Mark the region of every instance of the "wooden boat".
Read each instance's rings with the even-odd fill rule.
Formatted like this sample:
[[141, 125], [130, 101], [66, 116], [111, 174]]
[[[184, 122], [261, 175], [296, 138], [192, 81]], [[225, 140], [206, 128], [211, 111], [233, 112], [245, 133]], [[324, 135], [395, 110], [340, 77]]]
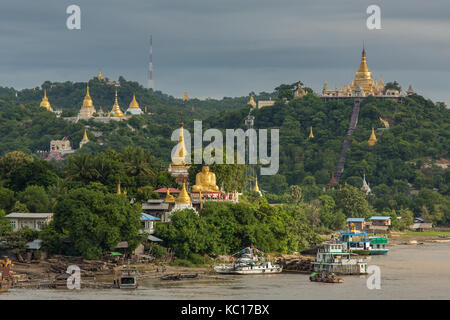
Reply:
[[335, 277], [332, 273], [331, 275], [327, 274], [321, 275], [323, 274], [319, 273], [314, 272], [309, 276], [310, 281], [316, 282], [333, 283], [343, 283], [344, 281], [344, 279], [343, 278], [339, 278]]
[[165, 275], [160, 278], [162, 280], [175, 280], [190, 279], [194, 279], [198, 277], [198, 273], [194, 273], [196, 274], [171, 274]]
[[136, 268], [132, 267], [126, 267], [128, 268], [121, 269], [120, 272], [120, 276], [115, 278], [114, 281], [114, 285], [119, 288], [122, 289], [135, 289], [138, 287], [137, 278], [137, 272]]

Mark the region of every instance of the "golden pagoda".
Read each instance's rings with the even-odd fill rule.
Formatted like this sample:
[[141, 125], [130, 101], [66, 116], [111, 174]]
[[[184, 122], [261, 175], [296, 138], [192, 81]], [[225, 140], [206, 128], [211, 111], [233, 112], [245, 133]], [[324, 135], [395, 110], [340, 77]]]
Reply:
[[117, 92], [117, 88], [116, 87], [115, 94], [115, 100], [114, 105], [111, 112], [112, 113], [114, 117], [118, 117], [122, 118], [125, 117], [125, 116], [121, 110], [119, 105], [118, 102]]
[[117, 189], [117, 194], [120, 195], [121, 193], [121, 186], [120, 179], [118, 180]]
[[175, 202], [175, 199], [173, 195], [171, 195], [169, 189], [171, 188], [167, 188], [166, 196], [165, 201], [167, 203], [171, 203]]
[[91, 98], [89, 91], [89, 85], [87, 84], [86, 94], [84, 99], [83, 102], [82, 106], [78, 115], [79, 118], [89, 118], [93, 116], [93, 115], [96, 111]]
[[44, 88], [44, 96], [40, 104], [40, 107], [44, 107], [45, 108], [49, 111], [53, 111], [53, 110], [50, 104], [46, 94], [46, 90]]
[[256, 177], [255, 180], [255, 184], [253, 190], [255, 192], [260, 193], [260, 188], [259, 190], [258, 181]]
[[101, 68], [99, 71], [98, 78], [97, 76], [98, 80], [102, 81], [103, 79], [101, 71]]
[[182, 190], [177, 199], [176, 200], [176, 204], [190, 204], [192, 203], [191, 199], [188, 194], [186, 190], [186, 186], [184, 182], [183, 183]]
[[133, 94], [133, 98], [131, 102], [127, 111], [128, 112], [133, 115], [139, 115], [143, 113], [141, 109], [140, 108], [139, 104], [136, 99], [135, 94]]
[[183, 101], [189, 101], [189, 98], [188, 93], [186, 90], [184, 93]]
[[257, 105], [254, 99], [253, 93], [252, 95], [251, 93], [250, 98], [248, 104], [252, 106], [254, 108], [256, 108]]
[[368, 141], [369, 146], [372, 147], [376, 144], [377, 140], [377, 139], [374, 132], [374, 128], [372, 128], [372, 132], [370, 137]]
[[184, 124], [181, 120], [180, 124], [179, 133], [179, 137], [177, 147], [175, 152], [173, 156], [172, 157], [172, 166], [175, 165], [185, 165], [186, 156], [188, 155], [184, 140], [184, 132], [183, 134], [184, 128]]
[[[351, 90], [355, 90], [357, 86], [361, 88], [365, 95], [374, 94], [377, 89], [378, 85], [374, 79], [373, 81], [372, 74], [367, 64], [366, 53], [364, 48], [363, 48], [361, 60], [360, 65], [358, 70], [355, 74], [355, 78]], [[384, 90], [384, 85], [383, 88]]]
[[79, 146], [80, 148], [85, 144], [89, 142], [89, 139], [88, 138], [86, 129], [85, 129], [83, 138], [82, 139], [80, 142]]
[[312, 129], [312, 126], [310, 126], [310, 131], [308, 139], [309, 137], [309, 139], [313, 139], [314, 137]]

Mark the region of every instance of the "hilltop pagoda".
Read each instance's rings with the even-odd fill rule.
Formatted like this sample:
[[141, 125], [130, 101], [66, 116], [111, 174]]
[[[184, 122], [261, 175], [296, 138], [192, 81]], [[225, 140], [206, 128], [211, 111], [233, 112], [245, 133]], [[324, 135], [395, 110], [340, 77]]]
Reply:
[[80, 119], [87, 119], [93, 117], [93, 116], [96, 111], [91, 97], [89, 91], [89, 84], [87, 84], [86, 90], [86, 94], [81, 108], [79, 112], [78, 117]]

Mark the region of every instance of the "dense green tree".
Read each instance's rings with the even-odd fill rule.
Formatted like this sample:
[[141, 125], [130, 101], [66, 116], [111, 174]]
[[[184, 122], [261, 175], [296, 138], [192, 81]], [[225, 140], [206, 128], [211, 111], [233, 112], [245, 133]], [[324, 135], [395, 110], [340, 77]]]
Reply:
[[18, 193], [17, 199], [27, 207], [30, 212], [39, 213], [45, 212], [43, 213], [51, 212], [50, 201], [48, 194], [44, 187], [40, 186], [31, 186], [27, 187], [24, 191]]
[[[138, 204], [130, 205], [129, 200], [123, 195], [119, 195], [107, 193], [105, 187], [98, 183], [92, 184], [85, 188], [79, 188], [70, 190], [66, 195], [61, 196], [55, 207], [54, 214], [54, 231], [61, 236], [66, 234], [71, 245], [66, 254], [82, 255], [87, 258], [95, 258], [114, 249], [118, 242], [123, 241], [127, 241], [129, 246], [129, 250], [134, 250], [143, 238], [138, 232], [141, 229], [140, 218], [142, 207]], [[54, 240], [55, 236], [46, 238], [52, 242], [46, 245], [51, 248], [62, 248], [56, 245]], [[52, 233], [47, 231], [47, 235]]]

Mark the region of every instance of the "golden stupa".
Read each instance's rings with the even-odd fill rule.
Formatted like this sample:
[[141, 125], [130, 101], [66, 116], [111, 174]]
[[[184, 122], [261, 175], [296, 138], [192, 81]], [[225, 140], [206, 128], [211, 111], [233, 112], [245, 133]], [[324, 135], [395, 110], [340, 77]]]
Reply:
[[361, 60], [360, 65], [358, 70], [355, 74], [355, 78], [350, 89], [354, 90], [359, 87], [364, 91], [365, 95], [373, 94], [374, 91], [376, 91], [377, 85], [375, 81], [372, 77], [372, 74], [368, 66], [366, 56], [366, 52], [364, 48], [363, 48]]
[[122, 112], [118, 103], [117, 90], [117, 88], [116, 87], [115, 94], [115, 100], [114, 105], [111, 112], [112, 113], [114, 117], [119, 117], [121, 118], [125, 117], [124, 113]]
[[377, 139], [374, 132], [374, 128], [372, 128], [372, 132], [370, 137], [368, 141], [369, 146], [372, 147], [376, 144], [377, 140]]
[[256, 177], [255, 180], [255, 184], [253, 190], [255, 192], [260, 193], [260, 188], [259, 190], [258, 181]]
[[186, 90], [184, 93], [183, 101], [189, 101], [189, 98], [188, 93]]
[[45, 108], [49, 111], [53, 111], [53, 110], [48, 99], [46, 94], [46, 90], [44, 88], [44, 96], [40, 104], [40, 107], [44, 107]]
[[98, 81], [99, 79], [100, 81], [103, 80], [102, 74], [100, 69], [99, 72], [97, 79], [98, 77]]
[[190, 204], [192, 203], [191, 199], [188, 194], [186, 190], [185, 182], [184, 184], [183, 182], [182, 190], [177, 199], [176, 200], [176, 204]]
[[91, 97], [90, 94], [89, 89], [89, 85], [87, 85], [85, 98], [84, 98], [82, 106], [82, 108], [94, 108], [93, 102]]
[[82, 140], [83, 142], [87, 142], [90, 140], [88, 138], [86, 129], [85, 128], [84, 135]]
[[135, 94], [133, 94], [133, 98], [129, 106], [129, 109], [140, 109], [139, 103], [138, 103], [136, 99]]
[[309, 138], [310, 139], [314, 138], [313, 131], [312, 130], [312, 126], [310, 126], [310, 131], [308, 139]]
[[118, 180], [117, 189], [117, 194], [120, 195], [121, 193], [121, 186], [120, 179]]
[[171, 203], [175, 202], [175, 199], [173, 195], [171, 195], [169, 189], [171, 188], [167, 188], [166, 196], [165, 201], [167, 203]]
[[179, 130], [179, 138], [176, 150], [172, 158], [172, 165], [179, 166], [183, 166], [185, 165], [186, 157], [188, 154], [185, 144], [184, 139], [184, 132], [183, 134], [184, 128], [184, 124], [181, 120]]

